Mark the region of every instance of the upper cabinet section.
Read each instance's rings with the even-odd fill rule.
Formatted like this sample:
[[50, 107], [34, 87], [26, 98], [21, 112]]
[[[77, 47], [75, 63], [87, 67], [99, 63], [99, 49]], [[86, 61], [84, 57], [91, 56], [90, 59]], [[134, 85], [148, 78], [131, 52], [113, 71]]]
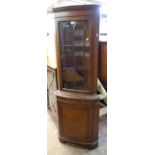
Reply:
[[58, 74], [60, 82], [60, 89], [67, 91], [92, 92], [96, 90], [97, 72], [98, 49], [99, 26], [99, 5], [84, 5], [80, 6], [72, 6], [57, 8], [52, 9], [55, 13], [56, 22], [57, 44], [57, 50]]

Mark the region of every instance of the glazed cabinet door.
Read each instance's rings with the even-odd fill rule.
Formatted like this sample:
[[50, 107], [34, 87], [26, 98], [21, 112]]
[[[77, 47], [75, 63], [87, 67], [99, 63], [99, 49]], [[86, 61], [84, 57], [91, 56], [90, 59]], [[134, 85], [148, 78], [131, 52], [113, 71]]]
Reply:
[[75, 19], [65, 20], [61, 20], [57, 21], [58, 32], [59, 52], [59, 66], [61, 75], [60, 78], [61, 82], [61, 86], [60, 87], [65, 90], [65, 89], [69, 90], [84, 91], [89, 92], [91, 83], [91, 45], [91, 35], [92, 37], [91, 28], [91, 24], [90, 20], [86, 19], [73, 20]]

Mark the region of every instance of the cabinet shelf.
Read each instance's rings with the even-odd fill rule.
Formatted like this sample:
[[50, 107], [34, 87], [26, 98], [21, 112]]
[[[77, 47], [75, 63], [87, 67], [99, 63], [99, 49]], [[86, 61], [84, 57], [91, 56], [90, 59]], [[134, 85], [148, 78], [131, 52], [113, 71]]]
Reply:
[[[75, 53], [74, 57], [78, 58], [79, 56], [79, 58], [88, 57], [90, 56], [90, 54], [85, 52], [85, 54], [82, 50], [82, 52], [76, 52], [76, 55]], [[72, 54], [68, 54], [64, 53], [66, 54], [61, 54], [61, 58], [63, 58], [67, 56], [72, 56], [73, 57], [73, 55]], [[69, 51], [68, 53], [70, 53]], [[73, 53], [72, 51], [71, 53]]]
[[82, 44], [84, 45], [60, 45], [63, 47], [85, 47], [89, 48], [91, 46], [86, 45]]
[[72, 70], [85, 71], [89, 71], [89, 68], [81, 66], [77, 67], [74, 67], [76, 68], [70, 67], [63, 67], [62, 70]]

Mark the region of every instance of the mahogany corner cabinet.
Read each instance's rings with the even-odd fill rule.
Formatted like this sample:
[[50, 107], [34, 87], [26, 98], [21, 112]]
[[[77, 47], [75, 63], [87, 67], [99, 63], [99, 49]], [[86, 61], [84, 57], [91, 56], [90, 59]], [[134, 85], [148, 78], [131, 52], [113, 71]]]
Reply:
[[96, 92], [97, 81], [98, 57], [98, 49], [99, 27], [99, 5], [80, 5], [76, 6], [69, 6], [53, 8], [51, 12], [54, 12], [55, 16], [56, 32], [56, 49], [57, 61], [58, 79], [58, 83], [59, 89], [54, 93], [57, 97], [58, 116], [59, 126], [59, 140], [62, 142], [68, 142], [82, 145], [90, 149], [92, 149], [98, 146], [98, 132], [99, 110], [99, 98]]

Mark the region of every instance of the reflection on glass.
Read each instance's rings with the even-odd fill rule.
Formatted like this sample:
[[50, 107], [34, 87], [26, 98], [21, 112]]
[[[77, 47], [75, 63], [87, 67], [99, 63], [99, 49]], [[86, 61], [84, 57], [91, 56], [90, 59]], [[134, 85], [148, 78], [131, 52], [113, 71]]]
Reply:
[[62, 72], [63, 87], [68, 89], [83, 90], [89, 90], [89, 79], [90, 67], [89, 69], [90, 63], [90, 46], [89, 41], [90, 43], [89, 35], [90, 37], [89, 32], [88, 21], [63, 21], [59, 22], [59, 32], [61, 56]]

